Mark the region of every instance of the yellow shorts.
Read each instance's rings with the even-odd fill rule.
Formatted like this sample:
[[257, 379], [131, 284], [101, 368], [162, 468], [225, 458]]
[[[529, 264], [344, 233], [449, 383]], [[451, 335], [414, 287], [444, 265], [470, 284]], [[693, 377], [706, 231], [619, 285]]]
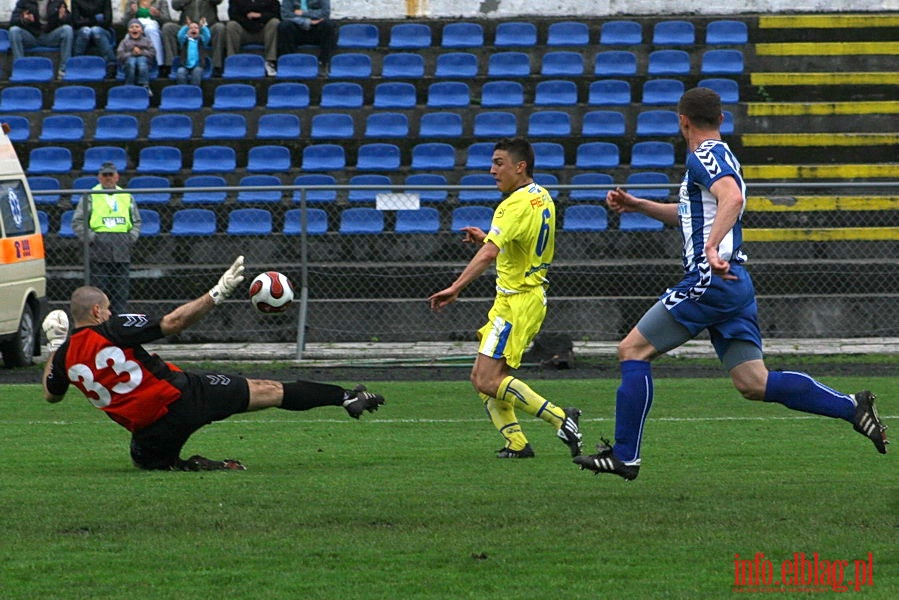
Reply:
[[512, 368], [519, 368], [523, 354], [539, 331], [546, 314], [546, 297], [543, 287], [538, 287], [530, 291], [512, 295], [498, 294], [492, 307], [488, 314], [488, 323], [478, 330], [479, 346], [479, 353], [496, 359], [505, 358], [508, 366]]

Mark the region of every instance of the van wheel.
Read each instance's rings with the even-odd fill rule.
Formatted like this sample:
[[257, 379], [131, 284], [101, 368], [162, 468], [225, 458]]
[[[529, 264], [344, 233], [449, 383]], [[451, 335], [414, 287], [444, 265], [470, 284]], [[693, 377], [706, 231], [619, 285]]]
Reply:
[[29, 366], [33, 363], [36, 335], [36, 320], [34, 308], [30, 304], [26, 304], [23, 311], [16, 336], [3, 344], [0, 348], [2, 352], [4, 365], [9, 368]]

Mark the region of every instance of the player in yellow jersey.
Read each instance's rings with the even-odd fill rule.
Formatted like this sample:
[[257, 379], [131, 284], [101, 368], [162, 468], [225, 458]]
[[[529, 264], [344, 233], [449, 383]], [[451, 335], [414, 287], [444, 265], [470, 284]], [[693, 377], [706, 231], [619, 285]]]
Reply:
[[471, 374], [471, 382], [481, 398], [494, 425], [505, 439], [505, 445], [497, 454], [497, 458], [532, 458], [534, 453], [517, 420], [514, 409], [518, 408], [551, 424], [575, 457], [581, 453], [581, 435], [578, 424], [579, 410], [575, 408], [559, 408], [538, 394], [525, 383], [508, 373], [520, 366], [522, 354], [539, 331], [546, 314], [547, 271], [553, 259], [555, 235], [555, 205], [549, 193], [533, 181], [534, 152], [530, 143], [522, 138], [506, 138], [495, 144], [490, 172], [505, 197], [494, 213], [489, 233], [473, 226], [464, 228], [466, 242], [480, 245], [478, 251], [463, 271], [451, 285], [429, 297], [431, 310], [438, 311], [456, 300], [463, 289], [484, 273], [492, 263], [496, 263], [496, 297], [488, 316], [488, 322], [478, 331], [479, 349]]

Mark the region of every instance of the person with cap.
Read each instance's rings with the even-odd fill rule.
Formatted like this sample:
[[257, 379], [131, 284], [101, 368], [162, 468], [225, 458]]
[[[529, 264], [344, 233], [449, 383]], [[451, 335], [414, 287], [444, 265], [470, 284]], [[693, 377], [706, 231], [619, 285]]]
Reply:
[[117, 49], [117, 60], [124, 72], [126, 85], [138, 85], [146, 88], [151, 95], [149, 84], [151, 66], [156, 59], [156, 50], [150, 38], [145, 35], [143, 25], [139, 19], [131, 19], [128, 23], [127, 35], [120, 42]]
[[[116, 165], [109, 161], [101, 165], [98, 175], [99, 183], [78, 202], [73, 214], [72, 229], [79, 239], [87, 243], [90, 284], [106, 291], [109, 297], [112, 314], [125, 313], [130, 289], [129, 283], [130, 273], [131, 249], [141, 232], [141, 217], [136, 203], [131, 194], [123, 190], [118, 184], [120, 177]], [[98, 190], [116, 190], [109, 193]]]

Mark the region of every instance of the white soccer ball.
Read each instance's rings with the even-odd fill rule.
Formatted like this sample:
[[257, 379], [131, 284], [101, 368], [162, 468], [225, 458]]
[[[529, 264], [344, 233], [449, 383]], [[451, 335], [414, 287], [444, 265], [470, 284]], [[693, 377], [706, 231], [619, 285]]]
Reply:
[[265, 314], [281, 313], [288, 309], [294, 298], [293, 288], [289, 280], [284, 274], [274, 271], [268, 271], [258, 275], [251, 283], [249, 290], [249, 294], [252, 305], [258, 312]]

